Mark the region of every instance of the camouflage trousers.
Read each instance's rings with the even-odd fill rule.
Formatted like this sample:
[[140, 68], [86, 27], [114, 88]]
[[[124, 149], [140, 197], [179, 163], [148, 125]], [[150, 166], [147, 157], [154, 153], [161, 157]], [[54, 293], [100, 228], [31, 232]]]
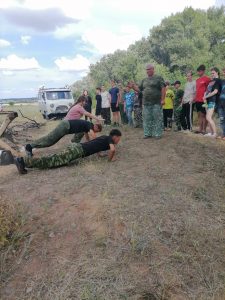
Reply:
[[175, 105], [174, 110], [174, 121], [176, 125], [177, 129], [181, 129], [181, 118], [182, 108], [181, 106], [177, 106], [177, 108]]
[[[53, 145], [58, 142], [61, 138], [70, 133], [70, 123], [66, 120], [64, 120], [60, 122], [60, 123], [56, 128], [47, 135], [39, 139], [32, 142], [31, 144], [32, 148], [42, 148], [49, 147]], [[76, 133], [71, 141], [72, 142], [79, 143], [83, 137], [84, 135], [84, 133]]]
[[125, 112], [124, 111], [124, 104], [123, 103], [119, 103], [119, 107], [121, 120], [122, 124], [128, 124], [128, 118]]
[[81, 133], [83, 132], [79, 133], [75, 133], [72, 139], [71, 140], [72, 143], [80, 143], [80, 142], [84, 136], [85, 133]]
[[161, 105], [156, 104], [154, 105], [144, 105], [143, 112], [143, 120], [144, 136], [150, 136], [157, 137], [161, 137], [163, 132], [163, 114]]
[[60, 123], [56, 128], [47, 135], [39, 139], [32, 142], [31, 144], [32, 148], [42, 148], [49, 147], [53, 145], [59, 141], [62, 137], [68, 134], [69, 134], [70, 126], [69, 122], [65, 120], [64, 120], [60, 122]]
[[66, 165], [67, 165], [71, 162], [79, 158], [84, 157], [84, 152], [82, 147], [81, 144], [76, 144], [74, 143], [66, 148], [66, 149], [56, 154], [48, 155], [50, 156], [45, 156], [38, 158], [34, 158], [26, 157], [24, 158], [25, 166], [29, 168], [33, 168], [44, 169], [60, 167]]
[[134, 127], [139, 128], [141, 128], [143, 125], [142, 110], [142, 108], [140, 107], [134, 107]]

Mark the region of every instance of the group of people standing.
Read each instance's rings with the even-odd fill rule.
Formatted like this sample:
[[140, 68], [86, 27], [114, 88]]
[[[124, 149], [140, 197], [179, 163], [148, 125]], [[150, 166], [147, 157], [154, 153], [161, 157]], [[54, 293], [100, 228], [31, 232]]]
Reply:
[[[133, 82], [129, 82], [124, 89], [121, 83], [116, 85], [115, 81], [111, 81], [111, 88], [107, 91], [104, 85], [96, 88], [96, 103], [95, 116], [100, 117], [104, 120], [104, 125], [111, 125], [118, 126], [121, 124], [127, 124], [132, 127], [142, 127], [142, 101], [141, 94], [132, 90]], [[85, 111], [91, 113], [92, 111], [92, 99], [89, 95], [87, 90], [83, 90], [83, 96], [86, 99], [83, 107]], [[86, 121], [88, 118], [86, 115], [85, 117]], [[111, 112], [112, 114], [112, 121], [111, 118]]]
[[[196, 110], [198, 115], [199, 129], [193, 132], [201, 134], [207, 137], [220, 138], [225, 141], [225, 67], [223, 70], [223, 79], [220, 78], [220, 73], [219, 69], [215, 67], [211, 68], [211, 78], [205, 75], [206, 68], [204, 65], [200, 65], [197, 69], [198, 79], [194, 80], [192, 71], [187, 72], [186, 77], [187, 81], [184, 90], [181, 87], [181, 82], [177, 81], [173, 84], [174, 88], [171, 88], [170, 83], [166, 81], [166, 95], [163, 107], [164, 125], [165, 130], [170, 130], [172, 127], [171, 119], [174, 115], [174, 119], [176, 126], [176, 131], [180, 131], [182, 130], [187, 132], [192, 130], [193, 114], [194, 109]], [[213, 118], [214, 112], [218, 112], [220, 120], [221, 129], [222, 131], [221, 135], [217, 135], [217, 128]], [[207, 127], [209, 128], [207, 133]]]
[[[186, 83], [184, 89], [181, 88], [181, 82], [178, 80], [171, 84], [155, 73], [154, 65], [148, 64], [146, 67], [147, 77], [141, 81], [140, 86], [131, 81], [123, 88], [121, 82], [117, 86], [113, 80], [111, 83], [111, 87], [108, 92], [104, 86], [96, 89], [96, 116], [101, 117], [106, 125], [111, 125], [111, 110], [113, 118], [113, 125], [126, 124], [132, 127], [143, 127], [144, 131], [144, 138], [151, 138], [149, 137], [161, 138], [163, 131], [170, 131], [173, 127], [175, 131], [182, 131], [187, 132], [192, 131], [193, 119], [193, 111], [196, 110], [198, 115], [199, 129], [193, 132], [210, 137], [216, 137], [225, 140], [225, 69], [223, 69], [223, 79], [220, 79], [220, 72], [218, 68], [211, 68], [211, 78], [205, 75], [206, 69], [205, 65], [200, 65], [197, 69], [198, 78], [194, 80], [192, 71], [186, 72]], [[216, 126], [213, 117], [215, 111], [219, 113], [222, 134], [218, 136]], [[87, 98], [84, 107], [87, 111], [91, 112], [91, 100], [85, 90], [83, 95]]]
[[[92, 115], [92, 101], [85, 90], [82, 96], [80, 96], [75, 104], [69, 110], [64, 120], [59, 123], [54, 130], [47, 135], [25, 146], [27, 157], [15, 157], [15, 163], [20, 173], [25, 175], [27, 172], [26, 167], [47, 168], [52, 168], [66, 165], [76, 159], [98, 153], [99, 157], [104, 156], [101, 152], [109, 150], [108, 158], [110, 162], [115, 160], [115, 145], [119, 143], [122, 133], [117, 129], [111, 130], [110, 134], [98, 137], [96, 135], [102, 131], [101, 121], [108, 125], [111, 123], [111, 110], [112, 112], [114, 125], [119, 125], [120, 120], [130, 126], [138, 125], [143, 126], [144, 134], [145, 139], [153, 138], [157, 139], [161, 138], [164, 130], [171, 130], [174, 119], [176, 126], [175, 130], [188, 132], [192, 129], [193, 107], [197, 109], [199, 124], [199, 129], [195, 132], [210, 137], [217, 137], [217, 130], [213, 118], [214, 111], [218, 110], [222, 132], [220, 138], [225, 141], [225, 67], [223, 70], [223, 79], [220, 79], [220, 71], [215, 67], [211, 69], [211, 79], [204, 74], [206, 69], [204, 65], [198, 67], [197, 72], [199, 77], [195, 82], [191, 71], [187, 72], [186, 76], [187, 80], [184, 90], [181, 89], [181, 82], [177, 81], [172, 85], [161, 77], [155, 73], [155, 67], [149, 63], [146, 67], [147, 77], [143, 79], [139, 86], [133, 82], [129, 82], [124, 89], [121, 85], [117, 87], [114, 81], [111, 82], [112, 88], [107, 92], [104, 86], [96, 89], [96, 113]], [[43, 148], [52, 146], [67, 134], [74, 134], [70, 145], [62, 152], [48, 156], [44, 156], [40, 158], [33, 158], [33, 148]], [[98, 121], [95, 125], [87, 120], [79, 120], [84, 117]], [[86, 142], [82, 143], [81, 140], [85, 134]], [[205, 132], [208, 124], [209, 132]]]

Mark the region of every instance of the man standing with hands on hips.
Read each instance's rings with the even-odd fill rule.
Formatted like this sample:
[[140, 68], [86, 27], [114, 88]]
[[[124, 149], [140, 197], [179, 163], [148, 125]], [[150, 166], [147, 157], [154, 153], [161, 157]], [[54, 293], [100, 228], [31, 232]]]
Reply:
[[166, 92], [165, 83], [162, 77], [155, 74], [155, 70], [154, 65], [148, 64], [146, 67], [147, 77], [141, 81], [139, 87], [135, 85], [133, 87], [134, 90], [138, 92], [141, 91], [143, 94], [143, 117], [144, 139], [155, 137], [153, 138], [159, 139], [162, 137], [163, 131], [163, 115], [162, 106], [165, 101], [165, 96]]

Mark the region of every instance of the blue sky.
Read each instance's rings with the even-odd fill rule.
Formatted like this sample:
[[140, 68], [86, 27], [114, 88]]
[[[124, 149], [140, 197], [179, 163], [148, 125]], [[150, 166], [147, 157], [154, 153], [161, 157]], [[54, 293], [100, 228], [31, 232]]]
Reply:
[[87, 74], [90, 63], [94, 63], [104, 54], [111, 53], [117, 49], [126, 49], [129, 45], [142, 37], [147, 35], [151, 27], [159, 24], [162, 18], [182, 10], [188, 6], [206, 9], [214, 4], [216, 0], [183, 0], [177, 1], [173, 0], [162, 2], [152, 2], [148, 0], [131, 1], [127, 0], [84, 0], [80, 1], [64, 0], [5, 0], [0, 2], [0, 98], [36, 96], [38, 88], [43, 85], [47, 87], [58, 87], [73, 83]]

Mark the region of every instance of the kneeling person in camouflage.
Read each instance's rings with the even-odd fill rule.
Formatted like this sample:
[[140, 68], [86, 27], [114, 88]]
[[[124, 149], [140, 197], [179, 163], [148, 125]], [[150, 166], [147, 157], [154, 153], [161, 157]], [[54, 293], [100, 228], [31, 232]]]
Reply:
[[42, 148], [49, 147], [53, 145], [58, 142], [61, 138], [68, 134], [74, 134], [74, 138], [70, 141], [77, 143], [79, 143], [85, 134], [85, 136], [87, 141], [91, 140], [95, 138], [96, 138], [96, 133], [101, 132], [102, 130], [102, 125], [100, 124], [95, 124], [95, 125], [90, 122], [83, 120], [64, 120], [60, 122], [60, 123], [56, 128], [47, 135], [37, 140], [36, 140], [29, 144], [25, 145], [25, 149], [28, 156], [33, 156], [32, 149], [35, 148]]
[[74, 160], [92, 155], [98, 153], [100, 157], [104, 155], [100, 152], [109, 150], [108, 157], [110, 161], [115, 161], [115, 145], [119, 143], [122, 135], [120, 131], [116, 129], [113, 129], [108, 136], [101, 136], [97, 138], [87, 142], [83, 143], [75, 143], [69, 146], [63, 151], [57, 154], [55, 154], [38, 158], [33, 158], [29, 156], [27, 157], [19, 157], [15, 158], [15, 163], [20, 174], [26, 174], [27, 172], [26, 167], [31, 168], [45, 169], [59, 167], [67, 165]]

